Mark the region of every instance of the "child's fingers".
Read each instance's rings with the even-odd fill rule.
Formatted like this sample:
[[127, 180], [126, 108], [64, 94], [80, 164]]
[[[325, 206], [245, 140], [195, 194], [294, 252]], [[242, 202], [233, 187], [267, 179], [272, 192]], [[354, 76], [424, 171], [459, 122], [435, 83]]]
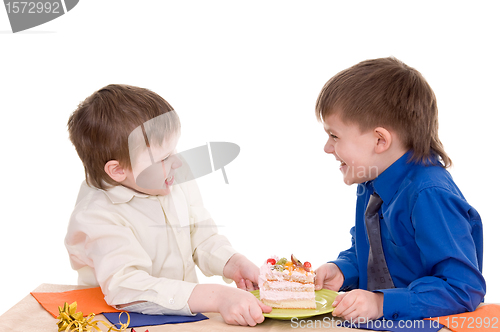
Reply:
[[323, 273], [323, 270], [315, 271], [317, 272], [315, 280], [315, 290], [320, 290], [323, 288], [323, 284], [325, 276], [325, 273]]
[[240, 321], [240, 319], [242, 323], [244, 321], [241, 316], [242, 315], [236, 314], [232, 315], [231, 314], [227, 315], [222, 315], [223, 318], [226, 323], [230, 325], [241, 325]]
[[246, 281], [245, 279], [246, 286], [246, 290], [249, 291], [253, 291], [254, 289], [254, 287], [252, 281], [251, 281], [247, 279]]
[[239, 313], [235, 314], [234, 320], [237, 324], [238, 325], [244, 326], [247, 325], [246, 319], [244, 318], [242, 314], [237, 314]]
[[266, 313], [270, 313], [272, 311], [272, 307], [268, 306], [264, 304], [260, 301], [258, 301], [260, 307], [262, 311], [262, 312]]
[[243, 316], [240, 312], [234, 311], [236, 312], [229, 313], [227, 316], [223, 316], [223, 318], [227, 324], [234, 325], [243, 325], [241, 326], [247, 325], [245, 318]]
[[236, 282], [237, 281], [235, 281], [237, 288], [241, 289], [246, 290], [246, 284], [244, 279], [240, 279], [240, 280]]
[[356, 306], [352, 306], [348, 308], [342, 313], [342, 318], [346, 320], [352, 321], [352, 322], [356, 323], [359, 317], [359, 313], [356, 308]]
[[242, 316], [245, 321], [245, 324], [239, 324], [242, 325], [246, 325], [253, 326], [257, 325], [257, 324], [253, 318], [251, 312], [251, 307], [253, 306], [250, 306], [250, 308], [242, 313]]
[[258, 324], [258, 323], [262, 323], [264, 320], [265, 319], [262, 313], [262, 309], [257, 305], [254, 305], [250, 306], [250, 315], [253, 320]]
[[337, 304], [332, 314], [336, 316], [344, 317], [345, 312], [350, 312], [353, 310], [347, 310], [352, 307], [356, 299], [356, 298], [355, 294], [351, 293], [345, 293], [338, 303]]
[[338, 294], [332, 304], [333, 307], [336, 307], [342, 300], [347, 294], [348, 293], [341, 293], [343, 294]]

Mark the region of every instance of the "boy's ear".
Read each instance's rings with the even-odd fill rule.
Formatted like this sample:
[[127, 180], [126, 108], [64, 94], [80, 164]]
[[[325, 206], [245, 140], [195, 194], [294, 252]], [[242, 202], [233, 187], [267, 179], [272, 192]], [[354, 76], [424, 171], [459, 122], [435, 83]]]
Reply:
[[393, 137], [391, 133], [386, 129], [382, 127], [376, 127], [374, 131], [374, 135], [376, 140], [375, 151], [377, 153], [382, 153], [388, 150], [392, 143], [393, 139]]
[[122, 182], [126, 179], [126, 175], [123, 169], [117, 160], [110, 160], [105, 164], [104, 169], [105, 171], [111, 178], [112, 179], [117, 182]]

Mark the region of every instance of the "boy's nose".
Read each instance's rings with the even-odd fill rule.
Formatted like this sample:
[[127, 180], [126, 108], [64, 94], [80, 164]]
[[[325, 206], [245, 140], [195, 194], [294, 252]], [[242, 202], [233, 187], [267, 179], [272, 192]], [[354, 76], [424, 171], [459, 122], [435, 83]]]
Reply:
[[329, 153], [330, 154], [335, 152], [334, 144], [331, 143], [329, 138], [329, 140], [326, 143], [324, 147], [324, 149], [325, 153]]

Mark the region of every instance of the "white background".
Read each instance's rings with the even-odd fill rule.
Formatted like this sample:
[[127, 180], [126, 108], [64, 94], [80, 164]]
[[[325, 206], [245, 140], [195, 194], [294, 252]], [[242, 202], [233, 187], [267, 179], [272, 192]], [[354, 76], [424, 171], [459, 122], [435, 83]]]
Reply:
[[[75, 284], [77, 275], [71, 269], [63, 240], [79, 187], [84, 178], [83, 167], [68, 138], [66, 125], [69, 115], [85, 97], [108, 83], [123, 83], [149, 88], [162, 96], [174, 106], [181, 118], [183, 134], [178, 147], [180, 151], [214, 141], [235, 142], [241, 147], [240, 155], [225, 168], [230, 184], [225, 184], [220, 170], [197, 180], [206, 205], [223, 234], [229, 237], [235, 248], [259, 265], [271, 255], [287, 256], [292, 253], [317, 267], [350, 246], [349, 228], [354, 224], [355, 188], [344, 185], [335, 158], [322, 152], [327, 136], [313, 114], [315, 101], [323, 84], [337, 72], [365, 59], [395, 56], [418, 70], [425, 76], [437, 95], [440, 114], [440, 137], [455, 165], [450, 172], [468, 200], [482, 215], [484, 226], [484, 273], [487, 283], [486, 302], [500, 302], [500, 284], [497, 200], [498, 131], [499, 51], [498, 42], [500, 26], [494, 2], [420, 1], [414, 5], [404, 2], [278, 1], [168, 1], [82, 0], [72, 11], [53, 21], [20, 33], [12, 34], [6, 12], [0, 8], [0, 76], [1, 146], [0, 315], [42, 283]], [[199, 272], [200, 282], [223, 283], [220, 277], [206, 278]]]

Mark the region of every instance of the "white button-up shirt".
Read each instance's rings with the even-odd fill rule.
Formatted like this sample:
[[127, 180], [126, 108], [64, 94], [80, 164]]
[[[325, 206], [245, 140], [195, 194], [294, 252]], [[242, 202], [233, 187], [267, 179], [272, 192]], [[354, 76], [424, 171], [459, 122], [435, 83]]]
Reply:
[[163, 314], [192, 315], [187, 302], [198, 281], [195, 270], [196, 264], [206, 276], [222, 275], [223, 269], [230, 257], [236, 252], [225, 237], [217, 233], [217, 227], [204, 207], [196, 182], [192, 181], [174, 185], [169, 196], [151, 196], [139, 193], [123, 186], [117, 186], [105, 191], [90, 187], [84, 181], [81, 187], [75, 208], [71, 216], [65, 243], [70, 257], [72, 268], [79, 272], [78, 282], [83, 285], [100, 286], [108, 304], [113, 306], [139, 301], [148, 302], [125, 307], [126, 310], [146, 313]]

